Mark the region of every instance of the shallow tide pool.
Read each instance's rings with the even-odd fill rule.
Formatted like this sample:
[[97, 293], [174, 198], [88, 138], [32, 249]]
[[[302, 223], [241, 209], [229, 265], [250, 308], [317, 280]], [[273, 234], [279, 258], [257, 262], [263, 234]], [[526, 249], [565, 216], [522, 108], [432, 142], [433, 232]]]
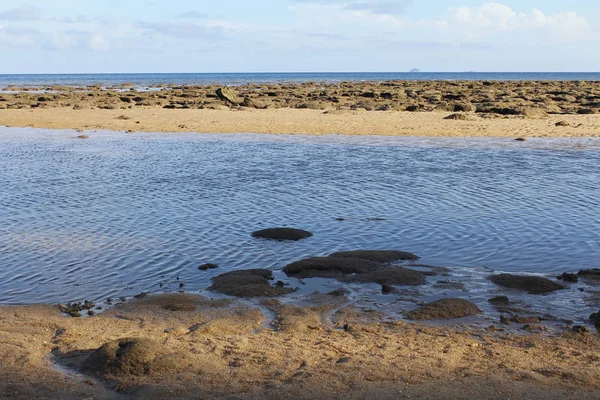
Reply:
[[[75, 139], [75, 131], [0, 128], [0, 304], [53, 303], [87, 299], [96, 301], [150, 291], [178, 290], [182, 282], [186, 291], [204, 291], [212, 276], [230, 269], [271, 268], [278, 278], [294, 286], [302, 285], [278, 272], [284, 265], [301, 258], [352, 249], [397, 249], [420, 254], [423, 263], [452, 268], [453, 278], [467, 283], [468, 297], [485, 299], [498, 290], [484, 278], [493, 270], [548, 275], [600, 267], [600, 139], [531, 139], [523, 143], [507, 139], [467, 139], [231, 134], [125, 134], [121, 132], [88, 132], [90, 140]], [[252, 239], [251, 231], [274, 226], [293, 226], [313, 231], [314, 237], [294, 244]], [[588, 312], [576, 286], [557, 295], [543, 296], [539, 304], [572, 304], [564, 315]], [[201, 273], [196, 267], [207, 262], [219, 264], [221, 269]], [[376, 286], [360, 289], [374, 292], [369, 301], [377, 303]], [[334, 281], [324, 283], [331, 288], [342, 286]]]

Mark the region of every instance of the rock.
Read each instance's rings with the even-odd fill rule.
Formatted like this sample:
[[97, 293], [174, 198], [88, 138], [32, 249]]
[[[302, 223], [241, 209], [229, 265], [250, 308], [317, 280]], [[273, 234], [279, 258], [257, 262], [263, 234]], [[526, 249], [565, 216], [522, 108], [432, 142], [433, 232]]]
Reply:
[[75, 138], [80, 139], [89, 139], [89, 136], [84, 134], [85, 135], [79, 135]]
[[577, 110], [577, 114], [584, 115], [588, 115], [595, 114], [597, 113], [595, 109], [589, 108], [580, 108]]
[[515, 141], [523, 142], [526, 141], [526, 138], [516, 138]]
[[548, 293], [565, 288], [564, 286], [545, 278], [532, 276], [524, 276], [508, 274], [498, 274], [490, 277], [490, 280], [494, 283], [501, 286], [522, 290], [534, 294]]
[[260, 109], [264, 109], [268, 108], [268, 104], [262, 101], [255, 99], [247, 97], [243, 100], [242, 106], [250, 108]]
[[163, 345], [153, 340], [144, 338], [124, 338], [108, 342], [91, 353], [84, 361], [81, 368], [85, 373], [101, 376], [114, 376], [118, 377], [171, 374], [181, 371], [190, 365], [186, 355], [181, 353], [172, 353]]
[[598, 313], [592, 313], [589, 318], [590, 322], [596, 327], [600, 327], [600, 312], [596, 312]]
[[524, 116], [525, 118], [530, 119], [540, 119], [548, 117], [548, 113], [544, 109], [537, 107], [522, 107], [524, 108], [520, 109], [520, 114]]
[[216, 90], [216, 92], [215, 92], [219, 99], [223, 101], [225, 101], [234, 105], [241, 105], [244, 101], [244, 100], [240, 98], [234, 90], [227, 88], [223, 87]]
[[461, 318], [481, 313], [481, 310], [475, 305], [467, 300], [455, 298], [450, 298], [448, 299], [442, 299], [424, 305], [406, 314], [406, 318], [413, 320], [444, 320]]
[[462, 102], [457, 102], [459, 103], [454, 103], [453, 107], [453, 111], [456, 112], [470, 112], [475, 111], [475, 107], [470, 103]]
[[566, 121], [562, 120], [563, 121], [559, 121], [555, 123], [555, 126], [560, 127], [566, 127], [570, 126], [570, 123]]
[[578, 275], [573, 273], [564, 273], [558, 276], [557, 275], [557, 279], [562, 280], [568, 282], [577, 283], [579, 279]]
[[505, 305], [509, 304], [509, 298], [506, 296], [498, 296], [488, 299], [488, 302], [495, 305]]
[[383, 267], [381, 264], [369, 260], [337, 257], [312, 257], [306, 259], [300, 260], [287, 265], [282, 269], [288, 276], [301, 277], [338, 277], [347, 274], [363, 274], [369, 272], [375, 271]]
[[326, 294], [336, 297], [342, 297], [347, 295], [351, 293], [350, 292], [348, 289], [342, 288], [339, 288]]
[[541, 318], [534, 316], [519, 316], [518, 315], [511, 317], [510, 320], [515, 323], [523, 324], [532, 323], [536, 323], [536, 324], [541, 322]]
[[271, 286], [268, 280], [273, 278], [271, 270], [262, 269], [251, 269], [249, 270], [242, 270], [225, 273], [212, 278], [212, 284], [208, 289], [212, 291], [238, 297], [276, 297], [290, 293], [294, 290], [278, 286]]
[[308, 238], [314, 235], [312, 233], [304, 230], [293, 228], [272, 228], [258, 231], [252, 233], [252, 237], [259, 238], [275, 240], [280, 241], [296, 241]]
[[386, 284], [382, 284], [381, 286], [381, 290], [382, 294], [387, 294], [392, 293], [394, 289], [393, 286]]
[[575, 333], [590, 333], [590, 329], [588, 327], [580, 325], [574, 325], [576, 326], [572, 326], [570, 330]]
[[379, 270], [366, 273], [358, 274], [344, 278], [343, 280], [350, 282], [358, 282], [367, 283], [371, 282], [380, 284], [381, 285], [399, 285], [414, 286], [426, 283], [426, 278], [423, 273], [402, 267], [394, 267], [392, 268], [384, 268]]
[[577, 273], [578, 277], [585, 281], [587, 284], [594, 285], [594, 286], [600, 284], [600, 269], [596, 268], [592, 269], [583, 269], [581, 270]]
[[455, 113], [448, 116], [444, 117], [445, 120], [457, 120], [468, 121], [469, 119], [469, 118], [466, 114], [456, 113]]
[[362, 259], [380, 263], [387, 263], [397, 261], [410, 260], [412, 261], [420, 259], [417, 255], [407, 252], [391, 250], [356, 250], [352, 251], [336, 252], [328, 257]]
[[207, 264], [200, 265], [198, 268], [199, 270], [204, 271], [211, 269], [216, 269], [220, 267], [216, 264], [210, 263], [205, 263]]

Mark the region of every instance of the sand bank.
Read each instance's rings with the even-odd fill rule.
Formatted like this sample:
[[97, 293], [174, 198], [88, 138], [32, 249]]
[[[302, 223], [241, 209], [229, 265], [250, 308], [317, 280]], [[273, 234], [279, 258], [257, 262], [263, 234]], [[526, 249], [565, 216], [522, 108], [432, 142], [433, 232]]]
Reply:
[[187, 87], [167, 86], [143, 92], [126, 86], [110, 88], [91, 87], [87, 88], [49, 87], [34, 91], [30, 88], [16, 88], [12, 91], [0, 93], [0, 125], [28, 127], [93, 130], [102, 129], [138, 132], [264, 133], [374, 135], [473, 137], [586, 137], [600, 135], [600, 82], [448, 82], [426, 81], [422, 82], [399, 82], [279, 85], [249, 85], [233, 88], [221, 88], [217, 86]]
[[[600, 339], [592, 333], [567, 333], [550, 338], [541, 334], [525, 335], [490, 327], [475, 329], [462, 325], [444, 328], [386, 321], [384, 316], [347, 307], [335, 311], [345, 300], [337, 296], [315, 295], [307, 307], [285, 305], [275, 300], [267, 300], [260, 309], [242, 302], [210, 299], [190, 294], [167, 294], [143, 298], [120, 304], [95, 317], [75, 318], [64, 316], [56, 306], [0, 307], [0, 398], [116, 399], [121, 398], [234, 398], [239, 399], [294, 398], [390, 398], [463, 399], [467, 398], [590, 399], [600, 397], [600, 358], [597, 352]], [[145, 338], [150, 344], [130, 352], [126, 369], [100, 362], [93, 350], [116, 339]], [[76, 371], [86, 365], [86, 374]], [[130, 351], [123, 344], [121, 352]]]

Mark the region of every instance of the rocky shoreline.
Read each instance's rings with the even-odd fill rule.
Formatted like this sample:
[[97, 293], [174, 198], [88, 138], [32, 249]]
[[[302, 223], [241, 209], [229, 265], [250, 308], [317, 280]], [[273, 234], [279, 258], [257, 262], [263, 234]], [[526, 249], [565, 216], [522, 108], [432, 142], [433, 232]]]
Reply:
[[585, 115], [600, 114], [600, 82], [562, 81], [389, 81], [385, 82], [357, 82], [284, 84], [252, 84], [234, 87], [206, 86], [182, 86], [170, 85], [141, 89], [128, 84], [104, 88], [99, 86], [83, 87], [52, 86], [43, 88], [27, 87], [7, 87], [0, 95], [0, 109], [46, 108], [101, 109], [128, 109], [142, 107], [173, 109], [219, 109], [225, 107], [237, 108], [270, 109], [287, 108], [298, 109], [430, 112], [472, 112], [486, 118], [511, 118], [518, 117], [536, 119], [546, 117], [550, 114], [574, 114]]
[[[210, 291], [229, 296], [212, 298], [184, 292], [154, 295], [143, 293], [83, 319], [82, 312], [95, 310], [93, 302], [53, 306], [0, 306], [0, 398], [181, 398], [237, 398], [241, 399], [318, 398], [421, 398], [456, 399], [468, 397], [491, 399], [500, 397], [543, 399], [596, 398], [600, 393], [600, 358], [597, 353], [600, 337], [585, 326], [565, 324], [564, 329], [550, 333], [543, 325], [544, 316], [523, 314], [522, 304], [500, 295], [487, 300], [502, 314], [501, 320], [483, 325], [468, 324], [465, 319], [483, 313], [470, 299], [443, 296], [445, 286], [439, 286], [441, 299], [421, 304], [405, 313], [407, 321], [456, 320], [451, 326], [428, 325], [391, 318], [379, 309], [357, 306], [344, 286], [348, 283], [381, 285], [382, 294], [393, 294], [402, 287], [420, 286], [436, 275], [449, 276], [449, 269], [418, 264], [418, 255], [398, 250], [352, 250], [299, 260], [283, 267], [284, 274], [295, 279], [322, 278], [339, 282], [339, 289], [326, 293], [315, 291], [302, 297], [300, 304], [285, 299], [296, 290], [281, 280], [272, 285], [273, 271], [265, 269], [235, 270], [213, 276]], [[597, 285], [600, 270], [583, 270], [576, 274], [564, 274], [559, 277], [564, 283], [540, 277], [493, 273], [489, 278], [497, 286], [539, 297], [565, 289], [580, 278]], [[307, 240], [312, 233], [292, 228], [275, 228], [252, 233], [256, 240]], [[214, 263], [199, 265], [199, 273], [218, 268]], [[590, 316], [592, 325], [600, 326], [600, 313]]]

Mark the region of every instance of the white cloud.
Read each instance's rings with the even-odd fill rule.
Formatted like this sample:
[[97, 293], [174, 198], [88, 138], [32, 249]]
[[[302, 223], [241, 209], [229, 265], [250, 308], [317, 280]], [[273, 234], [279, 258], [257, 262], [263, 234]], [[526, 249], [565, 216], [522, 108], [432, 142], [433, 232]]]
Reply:
[[88, 45], [91, 50], [98, 51], [106, 51], [110, 49], [110, 45], [109, 43], [102, 35], [98, 34], [94, 34], [90, 39], [88, 43]]
[[76, 36], [62, 32], [54, 32], [51, 36], [49, 43], [50, 46], [56, 49], [66, 49], [76, 47], [78, 46], [78, 39]]
[[16, 8], [15, 8], [0, 12], [0, 20], [15, 21], [29, 21], [38, 20], [41, 18], [41, 14], [40, 10], [33, 6], [29, 4], [25, 4]]

